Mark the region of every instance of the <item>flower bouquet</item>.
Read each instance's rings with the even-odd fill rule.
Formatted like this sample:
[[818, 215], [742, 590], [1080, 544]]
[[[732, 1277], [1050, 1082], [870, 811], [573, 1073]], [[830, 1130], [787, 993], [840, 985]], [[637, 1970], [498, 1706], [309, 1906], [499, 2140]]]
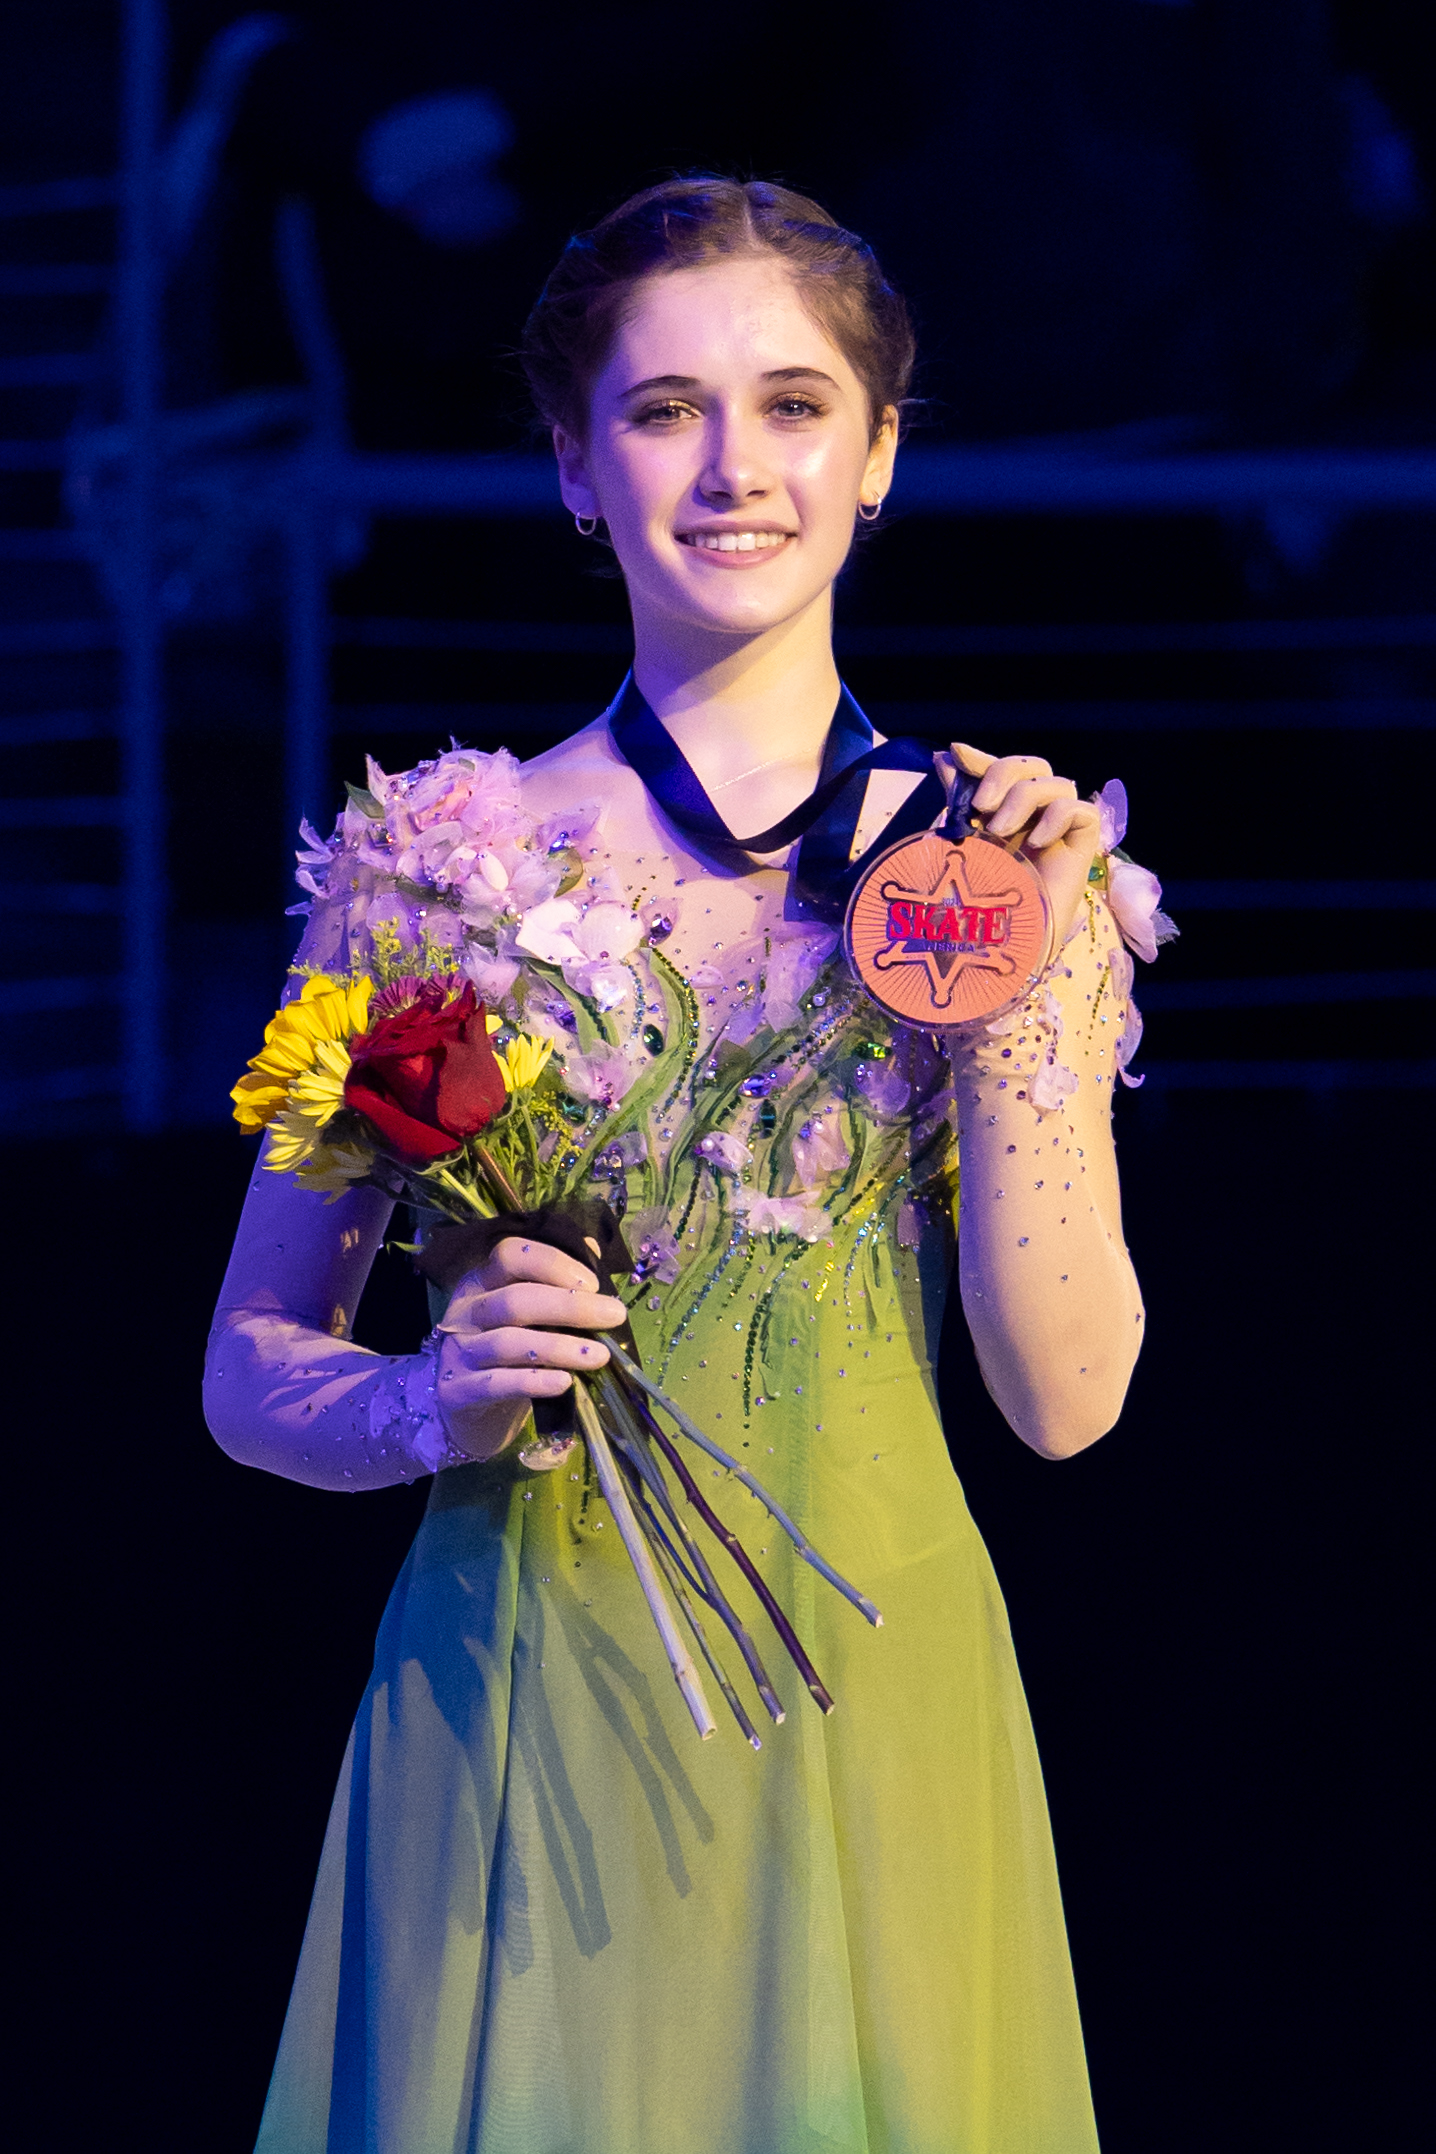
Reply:
[[[578, 846], [599, 820], [594, 806], [537, 821], [521, 805], [514, 757], [456, 750], [396, 777], [369, 765], [369, 786], [355, 789], [330, 841], [304, 826], [299, 875], [311, 917], [295, 970], [299, 991], [280, 1008], [232, 1098], [242, 1129], [267, 1133], [266, 1167], [331, 1200], [353, 1186], [374, 1186], [433, 1218], [417, 1260], [432, 1281], [451, 1290], [509, 1232], [553, 1243], [593, 1267], [608, 1290], [618, 1269], [635, 1282], [677, 1277], [676, 1243], [655, 1205], [630, 1251], [621, 1229], [625, 1167], [644, 1157], [647, 1116], [674, 1116], [700, 1054], [694, 990], [660, 950], [672, 922], [653, 904], [639, 910], [586, 881]], [[570, 1440], [551, 1424], [552, 1407], [570, 1408], [697, 1731], [706, 1738], [717, 1726], [674, 1605], [748, 1742], [760, 1748], [757, 1731], [706, 1630], [701, 1609], [727, 1630], [768, 1714], [781, 1723], [784, 1711], [750, 1634], [722, 1587], [712, 1561], [714, 1541], [748, 1581], [812, 1696], [826, 1713], [834, 1702], [747, 1550], [703, 1495], [681, 1445], [692, 1445], [756, 1496], [807, 1562], [876, 1626], [878, 1608], [827, 1564], [757, 1478], [712, 1440], [642, 1368], [628, 1327], [604, 1338], [611, 1363], [536, 1414], [551, 1444]], [[751, 1069], [751, 1055], [700, 1072], [707, 1081], [672, 1151], [717, 1166], [737, 1141], [717, 1126]], [[436, 1416], [427, 1466], [459, 1462]], [[808, 1224], [807, 1201], [754, 1197], [749, 1209], [800, 1212]], [[609, 1179], [612, 1202], [592, 1196], [594, 1177]], [[646, 943], [643, 975], [632, 959]]]

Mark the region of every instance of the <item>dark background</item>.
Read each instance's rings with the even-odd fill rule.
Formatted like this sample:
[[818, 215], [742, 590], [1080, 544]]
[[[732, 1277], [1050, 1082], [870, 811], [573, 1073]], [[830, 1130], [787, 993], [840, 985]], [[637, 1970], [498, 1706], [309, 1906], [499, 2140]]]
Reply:
[[[1418, 2047], [1420, 1823], [1410, 1764], [1426, 1428], [1418, 1294], [1429, 1218], [1430, 1007], [1372, 977], [1414, 979], [1427, 949], [1434, 516], [1372, 509], [1326, 525], [1251, 515], [945, 517], [904, 513], [900, 488], [839, 591], [847, 679], [881, 724], [1047, 754], [1087, 791], [1119, 772], [1133, 796], [1132, 850], [1168, 880], [1184, 934], [1153, 975], [1143, 1089], [1117, 1102], [1129, 1235], [1148, 1298], [1148, 1345], [1118, 1430], [1061, 1468], [1027, 1455], [987, 1404], [958, 1333], [945, 1358], [951, 1448], [1006, 1590], [1047, 1774], [1103, 2142], [1109, 2154], [1405, 2146], [1426, 2114]], [[304, 7], [247, 82], [165, 310], [166, 401], [185, 408], [306, 378], [272, 264], [277, 205], [310, 203], [353, 441], [372, 449], [523, 449], [532, 439], [511, 354], [524, 309], [569, 231], [648, 180], [700, 164], [788, 179], [870, 235], [912, 297], [924, 345], [914, 443], [1056, 439], [1425, 451], [1436, 433], [1433, 96], [1418, 10], [1393, 3], [903, 0], [875, 22], [771, 12], [736, 25], [648, 5], [492, 12], [416, 3]], [[252, 2144], [335, 1775], [379, 1614], [423, 1497], [402, 1489], [348, 1503], [237, 1468], [207, 1440], [197, 1404], [202, 1341], [253, 1154], [225, 1125], [226, 1092], [272, 1007], [289, 946], [281, 805], [282, 568], [260, 545], [220, 580], [174, 586], [167, 672], [171, 992], [169, 1127], [127, 1136], [121, 1093], [71, 1097], [45, 1070], [105, 1059], [111, 1010], [46, 1004], [33, 983], [114, 959], [117, 918], [33, 897], [117, 874], [111, 831], [4, 824], [18, 1073], [6, 1081], [12, 1478], [16, 1965], [31, 2018], [11, 2090], [35, 2144], [239, 2152]], [[460, 736], [530, 754], [601, 709], [622, 674], [623, 590], [563, 522], [378, 518], [335, 569], [332, 779], [357, 775], [366, 749], [396, 767]], [[114, 656], [67, 627], [103, 616], [107, 567], [46, 545], [69, 530], [63, 465], [0, 466], [5, 792], [16, 800], [100, 793], [114, 783], [114, 727], [63, 728], [114, 701]], [[4, 32], [0, 191], [115, 167], [120, 11], [88, 0], [47, 0]], [[490, 91], [513, 123], [488, 235], [440, 247], [366, 196], [354, 173], [365, 129], [403, 99], [457, 85]], [[7, 434], [43, 443], [113, 405], [103, 299], [25, 296], [0, 273], [3, 355], [85, 346], [100, 356], [84, 383], [30, 385], [4, 405]], [[7, 264], [100, 258], [114, 247], [112, 210], [0, 224]], [[230, 6], [171, 8], [168, 109], [183, 112]], [[401, 1349], [423, 1329], [415, 1283], [386, 1258], [366, 1295], [359, 1336]], [[1403, 903], [1312, 906], [1319, 879], [1402, 881]], [[532, 623], [540, 648], [511, 654], [464, 644], [469, 623]], [[932, 656], [903, 630], [991, 629], [987, 647]], [[1208, 632], [1277, 622], [1299, 633], [1241, 649]]]

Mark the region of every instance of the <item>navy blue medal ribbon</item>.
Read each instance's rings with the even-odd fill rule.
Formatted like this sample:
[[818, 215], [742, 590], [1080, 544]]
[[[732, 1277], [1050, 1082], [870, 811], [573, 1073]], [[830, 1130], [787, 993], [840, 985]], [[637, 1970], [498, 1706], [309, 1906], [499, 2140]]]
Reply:
[[[933, 768], [932, 749], [920, 740], [901, 736], [874, 747], [872, 725], [846, 687], [842, 688], [826, 742], [815, 792], [771, 828], [740, 839], [725, 824], [687, 758], [653, 712], [630, 674], [608, 716], [613, 741], [671, 824], [704, 853], [741, 872], [752, 868], [754, 855], [772, 854], [801, 839], [791, 878], [787, 915], [835, 924], [843, 919], [851, 889], [876, 855], [892, 843], [931, 827], [947, 805], [946, 790]], [[899, 769], [925, 774], [860, 860], [849, 859], [871, 770]]]

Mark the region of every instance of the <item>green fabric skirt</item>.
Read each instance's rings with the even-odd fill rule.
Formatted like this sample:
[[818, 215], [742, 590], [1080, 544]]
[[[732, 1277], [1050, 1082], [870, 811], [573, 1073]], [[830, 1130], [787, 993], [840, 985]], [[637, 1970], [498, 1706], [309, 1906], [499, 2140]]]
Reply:
[[[826, 1719], [811, 1701], [735, 1571], [727, 1575], [788, 1711], [774, 1727], [749, 1698], [764, 1748], [752, 1751], [707, 1679], [720, 1731], [701, 1744], [685, 1712], [615, 1526], [580, 1463], [534, 1478], [509, 1465], [443, 1472], [387, 1611], [333, 1808], [302, 1957], [259, 2140], [261, 2154], [1088, 2154], [1096, 2139], [1042, 1782], [1001, 1596], [941, 1438], [917, 1260], [886, 1241], [833, 1284], [834, 1262], [784, 1264], [763, 1360], [742, 1362], [748, 1303], [773, 1285], [757, 1240], [693, 1312], [665, 1379], [696, 1419], [759, 1474], [829, 1559], [883, 1609], [877, 1631], [811, 1571], [742, 1486], [702, 1465], [705, 1487], [759, 1564], [837, 1701]], [[657, 1319], [636, 1318], [646, 1361], [662, 1364]]]

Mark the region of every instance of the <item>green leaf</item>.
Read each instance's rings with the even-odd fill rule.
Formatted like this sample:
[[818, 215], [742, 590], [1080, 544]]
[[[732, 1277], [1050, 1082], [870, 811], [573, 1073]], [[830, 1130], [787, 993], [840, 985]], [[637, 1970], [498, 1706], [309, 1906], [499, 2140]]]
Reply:
[[384, 821], [384, 810], [378, 800], [368, 789], [359, 787], [346, 780], [346, 791], [351, 802], [370, 820]]
[[584, 864], [581, 856], [575, 848], [569, 847], [559, 856], [563, 869], [563, 875], [556, 894], [561, 896], [573, 889], [583, 880]]

